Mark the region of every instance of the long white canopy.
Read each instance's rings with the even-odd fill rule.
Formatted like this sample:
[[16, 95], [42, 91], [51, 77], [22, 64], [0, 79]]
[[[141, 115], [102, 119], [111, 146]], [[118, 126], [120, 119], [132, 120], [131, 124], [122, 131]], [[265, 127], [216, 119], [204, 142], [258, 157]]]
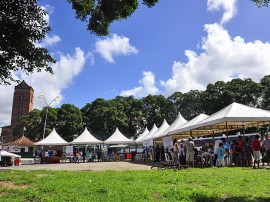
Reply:
[[245, 126], [252, 127], [256, 127], [262, 125], [269, 125], [270, 123], [270, 112], [268, 111], [253, 107], [248, 106], [234, 102], [228, 106], [215, 113], [207, 118], [199, 122], [191, 127], [192, 133], [197, 131], [204, 130], [211, 130], [215, 132], [223, 132], [226, 130], [232, 130], [241, 129], [245, 127]]
[[16, 154], [5, 151], [1, 150], [3, 151], [0, 151], [0, 156], [4, 156], [15, 157], [21, 157], [21, 156]]
[[162, 134], [167, 128], [169, 128], [170, 125], [169, 125], [165, 119], [164, 120], [162, 124], [155, 133], [150, 134], [149, 136], [149, 134], [143, 139], [146, 140], [155, 139], [158, 135]]
[[133, 143], [134, 141], [129, 139], [122, 134], [117, 127], [115, 131], [106, 141], [105, 139], [104, 144], [118, 144]]
[[180, 126], [176, 128], [176, 129], [169, 132], [168, 135], [173, 135], [175, 137], [185, 136], [189, 136], [190, 134], [191, 127], [201, 121], [205, 119], [210, 116], [205, 114], [201, 114], [197, 116], [191, 120]]
[[161, 134], [156, 136], [156, 138], [161, 138], [167, 135], [172, 131], [186, 123], [187, 121], [188, 120], [184, 119], [180, 112], [179, 112], [177, 117], [175, 121], [162, 133]]
[[137, 143], [141, 142], [141, 141], [149, 132], [148, 128], [146, 127], [143, 133], [141, 133], [135, 141]]
[[69, 143], [65, 141], [65, 140], [61, 138], [54, 128], [52, 132], [44, 139], [36, 143], [35, 144], [35, 145], [48, 146], [63, 145], [69, 145]]
[[80, 144], [101, 144], [102, 142], [102, 141], [97, 139], [89, 132], [87, 128], [85, 128], [82, 134], [70, 143], [73, 144], [77, 144], [75, 145]]

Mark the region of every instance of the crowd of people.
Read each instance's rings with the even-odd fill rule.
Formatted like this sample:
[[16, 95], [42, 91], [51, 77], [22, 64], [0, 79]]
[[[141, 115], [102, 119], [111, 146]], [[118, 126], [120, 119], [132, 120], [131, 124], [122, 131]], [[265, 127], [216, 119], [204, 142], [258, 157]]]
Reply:
[[188, 165], [194, 165], [194, 163], [208, 163], [215, 166], [219, 167], [231, 165], [234, 166], [245, 166], [249, 167], [253, 166], [253, 168], [259, 168], [262, 163], [263, 167], [266, 163], [269, 167], [270, 157], [270, 139], [268, 133], [262, 139], [258, 133], [253, 139], [241, 135], [235, 140], [233, 140], [231, 144], [227, 143], [225, 137], [214, 141], [205, 142], [201, 149], [199, 150], [195, 147], [194, 143], [190, 137], [186, 142], [178, 142], [175, 138], [173, 141], [173, 146], [170, 150], [162, 145], [157, 144], [154, 149], [154, 157], [155, 162], [167, 161], [166, 156], [168, 156], [170, 161], [171, 161], [175, 164]]

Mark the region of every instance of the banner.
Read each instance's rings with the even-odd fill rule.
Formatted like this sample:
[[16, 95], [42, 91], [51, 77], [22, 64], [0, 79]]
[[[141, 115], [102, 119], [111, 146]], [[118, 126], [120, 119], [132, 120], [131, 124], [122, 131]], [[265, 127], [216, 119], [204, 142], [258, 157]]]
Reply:
[[143, 142], [143, 146], [146, 147], [153, 146], [153, 140], [151, 139], [147, 140], [144, 140]]
[[163, 137], [163, 145], [166, 150], [167, 147], [169, 151], [173, 146], [173, 142], [171, 137]]

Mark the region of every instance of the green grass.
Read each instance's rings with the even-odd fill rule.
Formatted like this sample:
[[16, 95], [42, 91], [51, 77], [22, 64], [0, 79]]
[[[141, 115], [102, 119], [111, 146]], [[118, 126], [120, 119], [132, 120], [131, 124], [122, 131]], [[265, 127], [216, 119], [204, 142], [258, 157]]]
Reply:
[[239, 202], [244, 201], [270, 201], [270, 171], [265, 169], [229, 168], [206, 168], [204, 169], [193, 168], [182, 170], [164, 170], [130, 171], [106, 171], [102, 172], [84, 171], [0, 171], [0, 201], [98, 201], [137, 201], [220, 201], [235, 201]]

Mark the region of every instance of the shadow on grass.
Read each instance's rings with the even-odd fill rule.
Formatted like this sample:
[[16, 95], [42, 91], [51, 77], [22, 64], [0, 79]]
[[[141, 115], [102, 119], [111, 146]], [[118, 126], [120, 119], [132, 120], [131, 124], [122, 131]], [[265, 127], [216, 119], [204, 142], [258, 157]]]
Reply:
[[267, 197], [268, 198], [259, 197], [253, 198], [241, 196], [227, 197], [210, 197], [203, 195], [202, 196], [198, 195], [195, 197], [193, 197], [192, 196], [191, 201], [196, 202], [269, 202], [269, 198]]

